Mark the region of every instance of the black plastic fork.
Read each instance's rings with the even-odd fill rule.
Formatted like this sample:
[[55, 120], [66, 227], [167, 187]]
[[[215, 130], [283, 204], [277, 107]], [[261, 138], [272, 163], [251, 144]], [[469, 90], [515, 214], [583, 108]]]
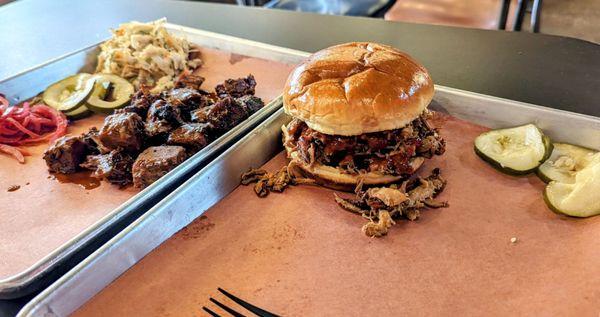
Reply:
[[[218, 288], [218, 291], [233, 301], [252, 313], [257, 316], [264, 317], [279, 317], [279, 315], [274, 314], [249, 303], [237, 297], [226, 291], [221, 288]], [[245, 317], [245, 315], [222, 303], [211, 297], [209, 300], [232, 316], [239, 317]], [[222, 316], [205, 306], [201, 308], [210, 315], [214, 317], [220, 317]]]

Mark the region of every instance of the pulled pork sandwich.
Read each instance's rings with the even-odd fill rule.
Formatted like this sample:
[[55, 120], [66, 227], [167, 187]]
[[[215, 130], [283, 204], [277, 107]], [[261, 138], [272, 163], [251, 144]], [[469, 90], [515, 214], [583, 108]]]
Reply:
[[291, 161], [307, 176], [313, 178], [321, 185], [338, 189], [351, 190], [358, 184], [374, 186], [389, 184], [410, 177], [423, 163], [427, 158], [445, 153], [445, 142], [428, 120], [431, 116], [427, 109], [434, 92], [434, 85], [426, 69], [408, 55], [388, 46], [371, 43], [348, 43], [327, 48], [312, 55], [289, 75], [284, 92], [284, 110], [294, 118], [288, 125], [283, 127], [284, 145]]

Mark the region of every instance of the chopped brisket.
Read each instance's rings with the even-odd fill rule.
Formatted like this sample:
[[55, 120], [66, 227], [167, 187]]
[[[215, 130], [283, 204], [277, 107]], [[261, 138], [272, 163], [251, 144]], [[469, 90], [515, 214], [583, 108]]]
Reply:
[[198, 108], [202, 108], [207, 106], [213, 103], [212, 99], [209, 95], [200, 93], [198, 90], [187, 88], [178, 88], [170, 91], [166, 97], [167, 102], [173, 107], [179, 108], [181, 116], [184, 121], [190, 121], [190, 112]]
[[166, 143], [172, 145], [180, 145], [185, 147], [191, 151], [189, 152], [197, 152], [203, 148], [212, 140], [211, 135], [212, 131], [214, 130], [210, 124], [206, 123], [189, 123], [183, 125], [171, 132]]
[[240, 104], [250, 115], [254, 113], [263, 107], [264, 107], [264, 103], [261, 98], [251, 95], [247, 95], [236, 99], [236, 102]]
[[132, 173], [133, 158], [125, 152], [114, 150], [108, 153], [96, 155], [89, 155], [84, 163], [79, 166], [94, 171], [92, 176], [99, 179], [104, 179], [111, 183], [119, 185], [126, 185], [132, 182]]
[[135, 113], [122, 112], [107, 116], [104, 121], [104, 124], [100, 130], [98, 138], [102, 146], [110, 150], [121, 149], [134, 153], [138, 152], [143, 148], [144, 134], [144, 125], [140, 116]]
[[186, 159], [186, 153], [184, 148], [180, 146], [158, 146], [154, 147], [150, 147], [145, 150], [138, 156], [133, 165], [132, 171], [134, 186], [138, 188], [145, 188], [176, 167]]
[[141, 118], [145, 118], [147, 113], [150, 106], [159, 96], [151, 93], [150, 94], [150, 89], [145, 86], [141, 86], [139, 90], [132, 95], [131, 101], [129, 105], [121, 109], [116, 110], [115, 113], [126, 112], [132, 112], [138, 114]]
[[191, 116], [192, 121], [200, 123], [210, 123], [217, 131], [222, 132], [227, 131], [244, 120], [249, 117], [249, 113], [244, 106], [241, 105], [232, 98], [231, 97], [227, 97], [220, 100], [213, 105], [194, 111]]
[[67, 174], [76, 172], [80, 163], [85, 159], [86, 151], [86, 144], [81, 136], [71, 136], [67, 135], [56, 140], [55, 143], [46, 150], [43, 157], [50, 171], [54, 172]]
[[183, 72], [177, 79], [174, 84], [175, 89], [176, 88], [190, 88], [196, 90], [201, 90], [201, 86], [205, 79], [204, 77], [197, 75], [195, 75], [189, 72]]
[[250, 74], [245, 78], [232, 79], [228, 79], [215, 87], [215, 92], [219, 98], [224, 98], [230, 96], [236, 98], [242, 97], [246, 95], [255, 95], [255, 90], [256, 82], [254, 76]]
[[153, 137], [165, 133], [167, 133], [174, 129], [183, 123], [181, 116], [181, 110], [175, 106], [162, 99], [158, 99], [152, 104], [147, 115], [145, 129], [148, 136]]
[[44, 157], [50, 171], [62, 173], [73, 173], [82, 168], [94, 171], [93, 176], [115, 184], [124, 185], [133, 182], [136, 187], [143, 188], [149, 185], [178, 165], [190, 155], [200, 150], [254, 113], [264, 106], [263, 101], [254, 95], [256, 83], [252, 74], [245, 78], [227, 80], [210, 93], [201, 89], [204, 78], [187, 72], [180, 76], [174, 84], [176, 87], [153, 95], [148, 88], [143, 86], [133, 94], [130, 104], [106, 117], [103, 125], [99, 130], [94, 127], [87, 132], [77, 137], [67, 136], [60, 139], [44, 153]]
[[86, 154], [88, 155], [99, 154], [100, 152], [99, 147], [99, 132], [97, 128], [96, 127], [92, 127], [89, 131], [83, 134], [82, 135], [82, 141], [85, 143], [86, 147]]

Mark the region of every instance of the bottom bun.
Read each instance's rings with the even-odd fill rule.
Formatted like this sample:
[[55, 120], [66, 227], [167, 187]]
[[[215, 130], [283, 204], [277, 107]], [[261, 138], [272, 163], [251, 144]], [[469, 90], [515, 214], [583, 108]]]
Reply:
[[[400, 181], [406, 176], [404, 175], [396, 176], [370, 172], [363, 174], [354, 174], [344, 173], [341, 169], [316, 163], [309, 165], [299, 158], [297, 151], [293, 150], [287, 144], [285, 147], [289, 158], [305, 177], [314, 179], [319, 185], [338, 190], [353, 192], [358, 183], [362, 178], [363, 185], [371, 187], [385, 185]], [[415, 172], [423, 163], [425, 158], [418, 157], [412, 159], [410, 164]]]

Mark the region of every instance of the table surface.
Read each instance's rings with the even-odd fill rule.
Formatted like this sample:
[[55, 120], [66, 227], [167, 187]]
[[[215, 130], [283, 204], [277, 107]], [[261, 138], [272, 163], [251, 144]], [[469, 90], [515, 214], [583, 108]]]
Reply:
[[[145, 0], [105, 0], [101, 1], [67, 0], [58, 1], [22, 0], [0, 7], [0, 79], [7, 78], [49, 60], [95, 43], [110, 36], [108, 29], [129, 20], [148, 21], [166, 16], [170, 22], [310, 52], [338, 43], [353, 41], [371, 41], [389, 44], [407, 52], [420, 61], [429, 69], [436, 83], [447, 86], [600, 117], [600, 94], [596, 93], [600, 86], [600, 46], [586, 41], [561, 37], [520, 32], [491, 31], [385, 21], [378, 19], [318, 15], [314, 14], [183, 1]], [[15, 311], [22, 301], [0, 303], [0, 315]]]

